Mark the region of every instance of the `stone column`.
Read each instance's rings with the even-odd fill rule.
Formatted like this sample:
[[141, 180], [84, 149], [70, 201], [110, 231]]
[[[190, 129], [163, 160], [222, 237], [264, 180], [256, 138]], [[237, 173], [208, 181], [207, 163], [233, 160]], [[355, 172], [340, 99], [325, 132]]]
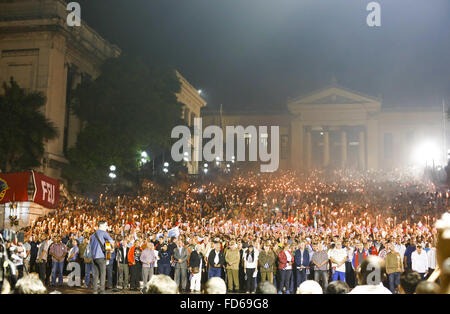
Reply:
[[306, 150], [305, 148], [306, 154], [306, 170], [311, 170], [312, 160], [312, 145], [311, 132], [312, 131], [308, 130], [306, 132]]
[[346, 168], [347, 162], [347, 140], [346, 131], [342, 130], [341, 133], [341, 168]]
[[292, 134], [290, 142], [290, 159], [291, 169], [300, 170], [305, 167], [303, 155], [304, 154], [303, 131], [303, 125], [298, 121], [291, 121], [291, 134]]
[[368, 169], [378, 170], [379, 149], [378, 126], [378, 120], [374, 117], [368, 120], [366, 129], [367, 129], [367, 144], [368, 159], [367, 157], [368, 163]]
[[361, 171], [366, 169], [365, 164], [365, 135], [364, 131], [360, 131], [359, 136], [359, 163]]
[[323, 166], [328, 168], [330, 160], [330, 155], [329, 138], [329, 132], [327, 131], [325, 131], [323, 135], [324, 139], [324, 151]]

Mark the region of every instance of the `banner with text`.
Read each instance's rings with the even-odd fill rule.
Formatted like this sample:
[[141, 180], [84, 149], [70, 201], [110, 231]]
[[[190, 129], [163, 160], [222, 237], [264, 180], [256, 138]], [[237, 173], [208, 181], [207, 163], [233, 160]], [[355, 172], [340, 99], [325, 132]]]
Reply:
[[59, 192], [59, 181], [55, 179], [50, 178], [40, 173], [33, 171], [33, 177], [35, 185], [35, 193], [33, 199], [34, 202], [48, 208], [56, 208], [59, 204], [60, 195]]

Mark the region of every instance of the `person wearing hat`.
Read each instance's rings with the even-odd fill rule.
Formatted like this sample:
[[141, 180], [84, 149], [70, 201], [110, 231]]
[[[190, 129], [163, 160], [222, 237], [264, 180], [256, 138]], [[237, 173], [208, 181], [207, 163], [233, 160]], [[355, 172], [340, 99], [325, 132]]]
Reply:
[[240, 252], [236, 243], [234, 240], [232, 240], [229, 247], [226, 251], [225, 256], [226, 265], [227, 269], [228, 289], [230, 292], [233, 291], [233, 287], [237, 291], [239, 291], [239, 272], [240, 256]]
[[275, 253], [271, 250], [270, 243], [266, 242], [264, 245], [264, 248], [259, 255], [258, 261], [258, 265], [260, 270], [261, 276], [261, 281], [268, 281], [273, 284], [273, 269], [276, 259]]

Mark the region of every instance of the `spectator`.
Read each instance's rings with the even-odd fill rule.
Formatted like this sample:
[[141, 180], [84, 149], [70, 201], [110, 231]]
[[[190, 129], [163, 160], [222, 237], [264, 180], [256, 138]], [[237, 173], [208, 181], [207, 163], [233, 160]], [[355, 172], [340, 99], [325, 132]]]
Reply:
[[41, 280], [39, 279], [37, 275], [33, 274], [30, 274], [25, 276], [18, 280], [15, 286], [14, 293], [15, 294], [46, 294], [47, 290]]
[[333, 281], [329, 284], [325, 293], [326, 294], [347, 294], [350, 290], [349, 286], [343, 281], [337, 280], [338, 281]]
[[186, 290], [187, 288], [187, 266], [188, 252], [186, 248], [185, 249], [184, 244], [182, 240], [178, 240], [177, 243], [177, 248], [175, 248], [173, 252], [173, 256], [175, 263], [175, 281], [179, 286], [181, 283], [181, 290], [182, 292]]
[[386, 272], [388, 276], [389, 282], [389, 287], [390, 291], [394, 294], [397, 290], [400, 283], [400, 275], [403, 271], [403, 265], [401, 257], [399, 253], [395, 250], [395, 246], [393, 243], [389, 243], [388, 246], [389, 250], [385, 258]]
[[348, 294], [391, 294], [390, 290], [384, 287], [382, 282], [386, 279], [386, 270], [385, 263], [383, 259], [379, 257], [374, 255], [370, 255], [362, 262], [359, 268], [357, 275], [358, 281], [358, 285]]
[[162, 274], [158, 274], [153, 276], [152, 277], [145, 288], [144, 292], [147, 294], [177, 294], [179, 293], [178, 286], [174, 280], [173, 280], [168, 276]]
[[226, 285], [223, 279], [218, 277], [212, 277], [206, 282], [205, 287], [204, 294], [226, 294]]
[[399, 290], [401, 294], [414, 294], [416, 290], [417, 286], [422, 279], [419, 273], [418, 273], [414, 271], [410, 270], [402, 273], [400, 277], [400, 286]]
[[415, 271], [420, 274], [421, 278], [424, 279], [428, 272], [428, 257], [426, 253], [422, 248], [423, 247], [419, 245], [415, 248], [417, 249], [411, 253], [411, 267], [413, 271]]
[[244, 252], [243, 258], [244, 262], [244, 271], [246, 275], [246, 289], [247, 293], [254, 293], [256, 288], [255, 285], [255, 278], [257, 274], [258, 257], [258, 253], [259, 252], [254, 249], [253, 245], [250, 245], [247, 250], [248, 251]]
[[311, 280], [306, 280], [308, 281], [304, 281], [298, 288], [296, 293], [299, 294], [323, 294], [323, 291], [321, 286], [320, 285], [320, 284], [315, 281]]
[[190, 271], [192, 274], [190, 289], [191, 292], [200, 292], [201, 290], [201, 278], [203, 267], [203, 256], [201, 252], [202, 247], [200, 247], [202, 246], [198, 244], [195, 246], [195, 250], [191, 253], [189, 260], [189, 265]]
[[225, 254], [225, 260], [227, 265], [226, 270], [227, 268], [228, 291], [232, 292], [233, 291], [239, 291], [239, 274], [240, 256], [240, 252], [237, 245], [234, 240], [230, 242], [230, 246], [227, 250]]
[[422, 281], [418, 283], [418, 284], [415, 291], [415, 294], [438, 294], [440, 293], [440, 289], [439, 285], [434, 282], [426, 281]]
[[328, 285], [328, 268], [329, 260], [327, 252], [324, 248], [322, 243], [320, 241], [317, 245], [317, 251], [315, 251], [313, 256], [312, 258], [312, 262], [314, 265], [314, 280], [319, 283], [321, 279], [322, 281], [322, 287], [325, 291]]

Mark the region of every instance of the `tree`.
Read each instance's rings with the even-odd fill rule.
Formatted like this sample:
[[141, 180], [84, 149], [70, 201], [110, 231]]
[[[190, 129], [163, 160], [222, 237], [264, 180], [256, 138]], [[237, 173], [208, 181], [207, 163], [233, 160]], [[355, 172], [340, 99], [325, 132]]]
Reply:
[[140, 158], [140, 151], [153, 148], [169, 147], [171, 129], [180, 122], [181, 110], [181, 104], [177, 102], [176, 94], [180, 89], [180, 84], [173, 70], [150, 67], [138, 60], [126, 57], [121, 57], [107, 60], [102, 67], [100, 76], [94, 80], [86, 79], [76, 88], [71, 105], [72, 110], [82, 122], [83, 127], [78, 136], [76, 146], [69, 150], [67, 154], [70, 164], [64, 169], [63, 174], [70, 182], [76, 185], [84, 191], [91, 190], [109, 181], [107, 177], [109, 166], [113, 164], [118, 168], [118, 176], [131, 180], [135, 179]]
[[44, 141], [55, 139], [58, 135], [57, 129], [51, 121], [47, 119], [41, 109], [45, 105], [46, 101], [45, 97], [40, 92], [34, 92], [28, 93], [22, 88], [11, 78], [9, 84], [5, 82], [3, 84], [4, 95], [0, 95], [0, 167], [3, 172], [10, 172], [25, 171], [40, 166], [44, 151]]

